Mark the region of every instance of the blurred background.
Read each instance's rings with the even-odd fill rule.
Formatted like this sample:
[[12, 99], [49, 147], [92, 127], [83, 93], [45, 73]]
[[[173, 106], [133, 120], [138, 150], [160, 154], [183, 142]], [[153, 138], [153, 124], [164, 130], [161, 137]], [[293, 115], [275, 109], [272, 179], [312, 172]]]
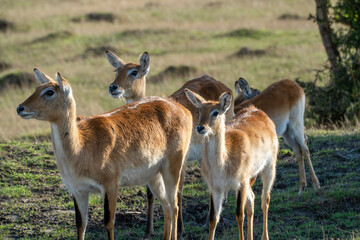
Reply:
[[252, 87], [262, 90], [270, 84], [281, 79], [299, 79], [304, 82], [313, 81], [317, 70], [323, 67], [327, 59], [316, 22], [308, 19], [309, 14], [315, 14], [315, 0], [231, 0], [225, 1], [191, 0], [175, 1], [161, 0], [157, 1], [81, 0], [49, 0], [45, 1], [33, 0], [1, 0], [0, 17], [0, 139], [5, 140], [22, 137], [48, 135], [50, 131], [48, 123], [35, 120], [24, 120], [17, 116], [16, 107], [32, 93], [37, 85], [33, 78], [32, 69], [36, 67], [53, 77], [58, 71], [70, 82], [77, 105], [78, 115], [91, 115], [110, 110], [126, 103], [110, 97], [107, 92], [108, 87], [115, 77], [114, 69], [107, 61], [104, 51], [110, 49], [126, 62], [138, 63], [138, 57], [146, 50], [150, 55], [150, 72], [147, 79], [147, 95], [167, 96], [179, 88], [188, 80], [207, 74], [223, 82], [234, 91], [234, 83], [240, 76], [246, 79]]

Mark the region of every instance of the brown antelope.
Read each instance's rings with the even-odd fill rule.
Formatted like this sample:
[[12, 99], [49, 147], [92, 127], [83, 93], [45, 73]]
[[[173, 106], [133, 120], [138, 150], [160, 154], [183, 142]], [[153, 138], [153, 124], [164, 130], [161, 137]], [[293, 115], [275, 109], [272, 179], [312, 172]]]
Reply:
[[[109, 87], [109, 92], [112, 97], [117, 98], [124, 97], [127, 103], [130, 103], [135, 100], [138, 100], [145, 97], [146, 89], [146, 75], [148, 74], [150, 67], [150, 58], [148, 53], [144, 52], [139, 59], [140, 64], [130, 63], [126, 63], [111, 51], [107, 50], [106, 52], [106, 56], [109, 62], [116, 70], [116, 77]], [[193, 116], [193, 122], [195, 123], [198, 116], [197, 109], [190, 103], [185, 94], [184, 89], [189, 89], [199, 94], [209, 100], [218, 100], [219, 96], [224, 92], [230, 92], [232, 98], [232, 91], [222, 83], [206, 75], [201, 76], [201, 77], [187, 81], [181, 88], [169, 96], [184, 106], [189, 109]], [[201, 138], [196, 133], [194, 128], [192, 142], [189, 152], [188, 157], [190, 160], [201, 159]], [[226, 122], [229, 122], [233, 117], [233, 104], [232, 102], [230, 108], [226, 115]]]
[[[241, 102], [239, 99], [235, 100], [237, 103], [234, 108], [235, 113], [248, 106], [252, 105], [264, 111], [275, 123], [277, 135], [284, 137], [285, 141], [293, 150], [299, 166], [300, 186], [299, 195], [303, 192], [307, 185], [303, 156], [305, 156], [309, 167], [314, 188], [320, 188], [320, 184], [313, 168], [308, 147], [305, 140], [304, 127], [305, 95], [303, 89], [294, 82], [290, 80], [281, 80], [270, 85], [262, 92], [257, 95], [248, 94], [250, 89], [248, 84], [244, 79], [235, 82], [236, 91], [239, 95]], [[255, 92], [253, 90], [249, 92]]]
[[127, 104], [139, 100], [145, 96], [146, 84], [146, 76], [150, 69], [149, 65], [150, 59], [148, 53], [144, 52], [139, 58], [140, 64], [128, 63], [127, 64], [112, 52], [106, 49], [106, 55], [109, 62], [115, 69], [116, 73], [116, 78], [114, 82], [109, 86], [109, 93], [112, 97], [117, 98], [125, 98]]
[[209, 187], [210, 195], [209, 218], [209, 239], [214, 239], [216, 226], [220, 215], [223, 200], [229, 190], [235, 190], [237, 198], [236, 213], [236, 218], [239, 229], [239, 238], [244, 239], [243, 227], [244, 221], [244, 211], [245, 205], [248, 219], [247, 239], [253, 239], [254, 194], [251, 188], [253, 182], [258, 174], [262, 176], [263, 188], [261, 199], [261, 205], [263, 213], [263, 232], [262, 239], [268, 239], [267, 221], [268, 217], [268, 211], [270, 200], [270, 193], [275, 177], [275, 172], [278, 147], [278, 140], [274, 124], [268, 116], [262, 111], [252, 106], [242, 109], [228, 125], [225, 125], [225, 115], [231, 104], [231, 96], [229, 92], [226, 92], [221, 95], [218, 101], [207, 101], [201, 96], [189, 90], [185, 90], [186, 95], [194, 106], [199, 109], [199, 113], [198, 123], [196, 129], [197, 133], [204, 138], [203, 147], [203, 156], [201, 166], [201, 172]]
[[181, 105], [170, 99], [155, 97], [149, 97], [106, 113], [90, 117], [77, 121], [75, 101], [69, 83], [57, 73], [57, 82], [35, 68], [34, 72], [36, 78], [41, 84], [30, 97], [17, 107], [17, 112], [24, 119], [34, 118], [51, 122], [52, 142], [58, 168], [63, 181], [73, 195], [75, 208], [78, 239], [84, 239], [87, 219], [89, 193], [100, 193], [104, 200], [104, 221], [109, 239], [114, 239], [114, 218], [116, 209], [117, 191], [119, 186], [131, 186], [147, 183], [161, 204], [164, 212], [164, 228], [163, 239], [177, 239], [177, 219], [178, 215], [177, 198], [178, 187], [188, 148], [190, 142], [192, 127], [192, 120], [191, 113]]
[[[145, 52], [141, 55], [139, 60], [140, 64], [129, 63], [127, 64], [116, 55], [110, 51], [106, 51], [107, 58], [112, 66], [116, 68], [116, 77], [109, 87], [109, 92], [112, 97], [116, 98], [121, 97], [125, 98], [126, 102], [130, 102], [134, 100], [138, 100], [145, 96], [146, 88], [146, 74], [148, 74], [150, 62], [149, 54]], [[170, 97], [188, 109], [192, 113], [193, 119], [193, 124], [195, 124], [198, 118], [198, 110], [190, 102], [187, 98], [184, 91], [187, 88], [201, 95], [210, 100], [218, 100], [219, 96], [224, 92], [230, 92], [232, 98], [232, 91], [222, 83], [206, 75], [205, 75], [198, 78], [187, 81], [180, 89], [173, 93]], [[195, 129], [193, 129], [192, 139], [187, 158], [190, 160], [197, 160], [201, 159], [202, 146], [201, 137], [197, 135]], [[147, 226], [144, 238], [148, 239], [153, 231], [153, 203], [154, 199], [148, 188], [148, 213]], [[182, 236], [184, 230], [182, 218], [181, 204], [179, 204], [179, 228]], [[233, 117], [233, 104], [232, 102], [230, 108], [226, 114], [226, 122], [229, 122]], [[179, 192], [179, 201], [182, 197], [181, 192]]]

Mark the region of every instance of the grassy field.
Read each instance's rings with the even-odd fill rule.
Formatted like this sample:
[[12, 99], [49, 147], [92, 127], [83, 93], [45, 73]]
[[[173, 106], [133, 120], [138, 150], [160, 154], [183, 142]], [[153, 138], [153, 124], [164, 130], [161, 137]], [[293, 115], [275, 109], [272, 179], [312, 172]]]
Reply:
[[[137, 62], [140, 54], [147, 50], [151, 56], [149, 79], [169, 67], [183, 65], [193, 67], [197, 70], [183, 76], [171, 76], [160, 82], [147, 81], [147, 95], [168, 95], [180, 88], [185, 81], [207, 73], [233, 89], [234, 81], [241, 76], [248, 80], [253, 87], [263, 89], [274, 81], [286, 78], [308, 81], [314, 79], [315, 69], [320, 69], [325, 62], [326, 58], [316, 24], [306, 19], [310, 13], [314, 13], [315, 5], [313, 0], [296, 1], [292, 0], [245, 0], [215, 1], [199, 0], [169, 1], [165, 0], [153, 1], [83, 0], [69, 1], [1, 0], [0, 18], [13, 24], [4, 32], [0, 32], [0, 62], [6, 62], [10, 67], [0, 71], [0, 80], [8, 74], [23, 71], [31, 73], [33, 68], [37, 67], [52, 77], [58, 71], [71, 82], [78, 109], [79, 115], [91, 115], [107, 111], [124, 103], [110, 98], [107, 93], [108, 86], [113, 80], [115, 75], [104, 54], [104, 49], [111, 48], [126, 62]], [[23, 121], [16, 114], [15, 108], [35, 89], [26, 87], [22, 89], [0, 89], [0, 109], [4, 114], [0, 114], [0, 139], [8, 140], [20, 136], [34, 135], [40, 132], [48, 133], [48, 124], [36, 121]], [[101, 21], [92, 20], [90, 13], [96, 13], [108, 16]], [[249, 48], [247, 54], [235, 54], [245, 48]]]
[[[316, 191], [312, 188], [310, 177], [307, 172], [308, 187], [302, 196], [298, 196], [298, 170], [296, 161], [292, 156], [292, 152], [283, 145], [279, 153], [276, 180], [271, 196], [269, 215], [269, 233], [271, 239], [360, 239], [360, 175], [360, 130], [351, 131], [330, 131], [316, 130], [308, 131], [309, 145], [315, 170], [323, 187]], [[75, 217], [71, 195], [63, 186], [56, 166], [50, 142], [33, 142], [28, 139], [20, 141], [0, 142], [0, 239], [74, 239], [76, 235]], [[193, 162], [188, 165], [183, 199], [184, 217], [186, 232], [184, 239], [207, 239], [208, 232], [201, 227], [205, 224], [208, 210], [208, 193], [207, 186], [201, 178], [198, 164]], [[145, 228], [146, 216], [146, 191], [143, 187], [123, 188], [119, 190], [115, 228], [116, 239], [140, 239]], [[103, 221], [103, 210], [101, 198], [94, 194], [90, 199], [90, 211], [86, 239], [107, 239]], [[216, 233], [216, 239], [238, 239], [238, 231], [235, 219], [235, 197], [231, 192]], [[261, 184], [259, 179], [253, 187], [256, 196], [254, 222], [254, 238], [260, 239], [262, 231], [262, 215], [260, 205]], [[156, 200], [155, 215], [155, 239], [161, 239], [163, 226], [162, 211]]]
[[[55, 162], [49, 138], [49, 124], [45, 122], [19, 119], [15, 108], [32, 93], [35, 86], [19, 88], [3, 85], [6, 76], [23, 72], [32, 73], [32, 68], [37, 67], [52, 77], [58, 70], [72, 85], [79, 115], [91, 115], [104, 112], [125, 103], [108, 97], [107, 90], [115, 75], [104, 54], [104, 49], [110, 49], [127, 62], [137, 62], [140, 54], [145, 51], [149, 51], [151, 68], [148, 79], [152, 79], [170, 66], [186, 66], [196, 69], [182, 76], [170, 75], [162, 81], [147, 80], [147, 94], [165, 96], [180, 88], [185, 81], [206, 74], [211, 75], [233, 89], [234, 81], [241, 76], [248, 80], [252, 87], [263, 89], [274, 81], [286, 78], [313, 81], [316, 69], [322, 68], [326, 58], [316, 24], [306, 18], [315, 11], [314, 0], [234, 0], [224, 1], [210, 0], [157, 1], [79, 0], [71, 1], [1, 0], [0, 20], [7, 20], [9, 28], [0, 31], [0, 111], [0, 189], [0, 239], [74, 239], [76, 233], [73, 206], [70, 194], [62, 184]], [[269, 218], [269, 231], [271, 239], [360, 239], [360, 143], [359, 128], [350, 130], [327, 131], [316, 129], [307, 130], [314, 167], [322, 186], [319, 191], [314, 191], [308, 176], [309, 185], [302, 196], [298, 196], [298, 167], [290, 149], [282, 146], [279, 156], [276, 181], [272, 194]], [[196, 163], [189, 163], [187, 172], [183, 203], [186, 234], [185, 239], [207, 239], [207, 231], [201, 227], [205, 224], [208, 208], [208, 190], [200, 176], [199, 167]], [[145, 228], [146, 190], [142, 187], [120, 189], [116, 219], [116, 239], [140, 239]], [[91, 195], [89, 221], [86, 239], [106, 239], [102, 219], [103, 213], [101, 197]], [[231, 193], [217, 230], [217, 239], [237, 239], [238, 233], [235, 217], [235, 198]], [[260, 195], [261, 185], [259, 180], [255, 185], [256, 204], [254, 223], [254, 237], [259, 240], [262, 229], [262, 215], [260, 207]], [[163, 223], [161, 207], [156, 203], [155, 239], [161, 238]]]

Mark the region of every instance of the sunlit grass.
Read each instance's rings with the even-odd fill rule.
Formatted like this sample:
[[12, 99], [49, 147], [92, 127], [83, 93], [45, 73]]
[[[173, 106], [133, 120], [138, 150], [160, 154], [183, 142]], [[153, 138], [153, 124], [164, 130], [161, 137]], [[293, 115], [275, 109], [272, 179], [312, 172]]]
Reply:
[[[186, 65], [195, 67], [198, 71], [193, 75], [186, 78], [170, 78], [158, 83], [148, 82], [147, 95], [167, 96], [179, 88], [188, 80], [204, 74], [210, 75], [232, 88], [235, 80], [242, 76], [254, 87], [262, 90], [272, 82], [285, 78], [294, 79], [299, 78], [303, 81], [311, 81], [314, 77], [314, 70], [322, 67], [326, 58], [316, 24], [305, 19], [309, 13], [313, 13], [315, 9], [314, 2], [310, 0], [302, 1], [264, 1], [260, 0], [230, 1], [225, 2], [203, 0], [194, 2], [189, 0], [174, 2], [162, 0], [154, 2], [132, 1], [57, 1], [53, 0], [47, 1], [21, 0], [17, 1], [3, 0], [0, 17], [14, 23], [14, 30], [0, 34], [0, 60], [7, 62], [13, 67], [0, 73], [0, 77], [17, 70], [32, 72], [33, 67], [37, 67], [52, 77], [57, 71], [68, 79], [73, 88], [73, 93], [77, 103], [78, 115], [91, 115], [104, 112], [125, 103], [109, 97], [107, 93], [108, 85], [114, 80], [114, 73], [105, 56], [90, 56], [85, 53], [86, 49], [102, 46], [110, 46], [117, 49], [117, 54], [127, 62], [138, 62], [138, 56], [145, 51], [149, 51], [151, 69], [149, 76], [157, 74], [171, 65]], [[26, 121], [19, 118], [16, 113], [16, 106], [27, 98], [34, 89], [8, 90], [0, 92], [0, 109], [4, 114], [0, 115], [1, 126], [0, 139], [11, 139], [18, 136], [45, 134], [49, 133], [49, 123], [32, 120]], [[101, 22], [88, 22], [84, 19], [85, 15], [92, 12], [112, 13], [116, 19], [113, 23]], [[265, 55], [258, 57], [251, 56], [240, 58], [231, 57], [243, 47], [265, 50]], [[279, 20], [278, 17], [285, 13], [300, 15], [300, 20]], [[36, 41], [49, 35], [63, 32], [69, 33], [69, 35], [50, 40]], [[80, 18], [80, 22], [74, 22], [72, 18]], [[234, 32], [241, 33], [234, 36], [228, 34]], [[241, 34], [248, 31], [251, 35]]]

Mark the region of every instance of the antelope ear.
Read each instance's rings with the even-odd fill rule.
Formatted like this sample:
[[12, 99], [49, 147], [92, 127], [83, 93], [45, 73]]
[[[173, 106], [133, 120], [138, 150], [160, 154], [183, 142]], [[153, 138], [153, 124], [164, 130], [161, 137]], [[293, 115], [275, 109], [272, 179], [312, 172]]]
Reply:
[[242, 90], [243, 91], [245, 96], [248, 96], [252, 94], [252, 90], [250, 88], [248, 83], [245, 79], [240, 77], [238, 81], [239, 85], [239, 86]]
[[71, 88], [69, 84], [66, 79], [61, 76], [59, 72], [58, 71], [56, 76], [58, 84], [59, 84], [60, 90], [65, 96], [68, 96], [71, 92]]
[[139, 58], [140, 66], [142, 70], [144, 75], [147, 75], [150, 69], [150, 58], [148, 53], [146, 52], [144, 52]]
[[220, 103], [220, 107], [221, 111], [225, 113], [229, 108], [231, 104], [232, 98], [230, 92], [224, 92], [219, 98]]
[[242, 91], [240, 87], [238, 79], [236, 82], [235, 80], [235, 90], [237, 94], [238, 95], [239, 95], [243, 92]]
[[109, 50], [106, 50], [105, 53], [107, 58], [109, 62], [113, 67], [117, 69], [126, 64], [125, 63], [123, 60], [122, 60], [117, 56]]
[[201, 96], [186, 88], [185, 91], [184, 89], [186, 95], [189, 100], [195, 107], [199, 108], [204, 104], [205, 100], [205, 99], [201, 97]]
[[34, 75], [36, 79], [40, 84], [44, 84], [52, 81], [54, 82], [54, 80], [53, 79], [42, 72], [37, 68], [34, 68], [33, 71], [34, 71]]

